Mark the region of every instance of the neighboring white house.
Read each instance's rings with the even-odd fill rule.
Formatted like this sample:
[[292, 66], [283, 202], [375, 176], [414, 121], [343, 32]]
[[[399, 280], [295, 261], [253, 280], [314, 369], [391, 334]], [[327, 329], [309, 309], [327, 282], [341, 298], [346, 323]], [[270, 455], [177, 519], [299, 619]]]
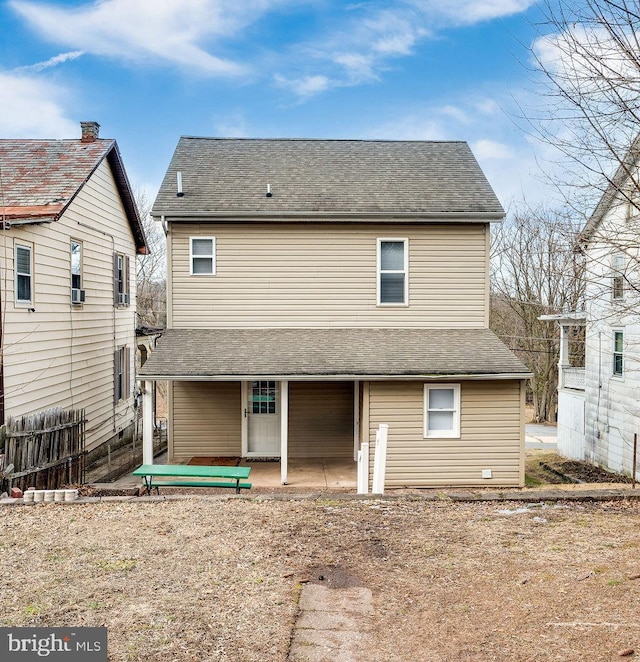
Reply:
[[[556, 320], [561, 327], [561, 353], [559, 366], [558, 449], [561, 454], [572, 459], [586, 460], [611, 471], [633, 475], [634, 437], [640, 434], [640, 330], [638, 275], [640, 213], [635, 202], [635, 185], [629, 184], [627, 190], [628, 172], [622, 165], [582, 232], [580, 237], [586, 266], [586, 312], [547, 316], [543, 319]], [[584, 368], [569, 367], [568, 356], [571, 328], [576, 325], [586, 325]]]
[[135, 370], [136, 338], [135, 255], [147, 253], [147, 243], [116, 141], [98, 137], [98, 123], [82, 122], [82, 139], [66, 140], [0, 139], [0, 171], [2, 185], [0, 203], [0, 276], [2, 357], [0, 379], [0, 418], [18, 417], [54, 408], [85, 410], [85, 447], [89, 450], [104, 442], [129, 436], [135, 416], [133, 390]]

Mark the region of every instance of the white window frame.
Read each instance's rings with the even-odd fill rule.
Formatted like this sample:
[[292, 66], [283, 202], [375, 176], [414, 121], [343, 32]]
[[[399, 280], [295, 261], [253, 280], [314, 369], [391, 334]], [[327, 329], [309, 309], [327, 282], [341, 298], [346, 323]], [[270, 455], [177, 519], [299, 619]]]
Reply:
[[[382, 237], [377, 239], [377, 305], [384, 307], [407, 307], [409, 304], [409, 238]], [[382, 274], [395, 274], [403, 274], [404, 278], [404, 285], [403, 302], [385, 302], [381, 301], [382, 287], [381, 288]], [[404, 244], [404, 262], [402, 270], [382, 270], [382, 244], [388, 242], [400, 242]]]
[[[424, 437], [432, 439], [435, 438], [460, 438], [460, 419], [461, 415], [460, 406], [460, 397], [461, 391], [460, 384], [442, 383], [435, 384], [424, 384]], [[449, 411], [453, 412], [453, 428], [449, 431], [444, 431], [440, 430], [434, 431], [429, 431], [429, 413], [432, 411]], [[452, 409], [429, 409], [429, 395], [431, 390], [453, 390], [454, 401]]]
[[[216, 238], [212, 236], [191, 236], [189, 239], [189, 256], [190, 276], [207, 276], [216, 275]], [[210, 254], [202, 255], [194, 255], [193, 250], [193, 245], [196, 240], [200, 241], [205, 240], [211, 241], [212, 252]], [[211, 258], [212, 262], [212, 268], [211, 272], [204, 272], [194, 273], [194, 258]]]
[[[15, 281], [15, 304], [28, 305], [33, 304], [34, 298], [34, 273], [33, 246], [23, 243], [16, 243], [14, 247]], [[20, 249], [28, 251], [29, 255], [29, 273], [22, 273], [18, 271], [18, 252]], [[18, 284], [18, 277], [28, 277], [29, 281], [29, 299], [20, 299], [18, 296], [19, 289]]]
[[[612, 256], [611, 261], [611, 300], [618, 301], [624, 300], [625, 296], [625, 283], [624, 279], [625, 265], [625, 256], [621, 253], [617, 253]], [[619, 295], [615, 294], [619, 288]]]
[[[612, 361], [612, 376], [616, 378], [624, 378], [624, 329], [614, 329], [613, 332]], [[619, 333], [622, 341], [622, 347], [621, 351], [616, 351], [616, 338]], [[616, 357], [620, 355], [620, 372], [616, 372]]]

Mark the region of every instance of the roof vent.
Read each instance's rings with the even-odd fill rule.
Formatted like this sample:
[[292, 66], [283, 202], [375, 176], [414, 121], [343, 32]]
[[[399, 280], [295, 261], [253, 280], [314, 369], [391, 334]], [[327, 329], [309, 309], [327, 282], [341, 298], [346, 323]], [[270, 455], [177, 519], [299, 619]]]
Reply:
[[182, 179], [182, 174], [181, 170], [176, 172], [177, 182], [177, 194], [176, 192], [177, 197], [182, 197], [184, 196]]
[[267, 184], [266, 197], [270, 198], [273, 195], [271, 191], [271, 186], [268, 182]]
[[99, 138], [99, 132], [100, 126], [97, 122], [93, 121], [87, 121], [85, 122], [80, 122], [81, 128], [81, 142], [87, 143], [94, 142]]

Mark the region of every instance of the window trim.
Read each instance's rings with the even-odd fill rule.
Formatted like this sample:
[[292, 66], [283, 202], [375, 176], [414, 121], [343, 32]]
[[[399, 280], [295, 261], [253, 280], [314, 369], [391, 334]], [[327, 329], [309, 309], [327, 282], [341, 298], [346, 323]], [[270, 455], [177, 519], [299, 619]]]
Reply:
[[[424, 399], [424, 428], [423, 433], [425, 438], [432, 439], [451, 438], [460, 439], [461, 405], [461, 385], [458, 383], [428, 383], [424, 385], [423, 401]], [[451, 431], [429, 431], [429, 413], [432, 411], [453, 411], [453, 427]], [[432, 390], [443, 390], [453, 389], [454, 402], [452, 409], [429, 409], [429, 392]]]
[[[614, 329], [613, 332], [612, 364], [612, 376], [618, 378], [624, 378], [624, 329]], [[616, 341], [619, 334], [622, 347], [620, 351], [616, 351]], [[617, 370], [617, 358], [620, 357], [620, 371]]]
[[[16, 305], [33, 305], [34, 299], [34, 255], [33, 246], [30, 244], [20, 242], [16, 242], [14, 246], [14, 285], [15, 289], [14, 294], [14, 300]], [[29, 255], [29, 274], [18, 272], [18, 250], [20, 249], [28, 251]], [[24, 277], [28, 277], [29, 281], [29, 299], [22, 299], [18, 298], [19, 289], [18, 280], [19, 276]]]
[[[74, 290], [78, 290], [82, 293], [83, 285], [83, 242], [74, 238], [70, 238], [69, 248], [70, 246], [70, 277], [71, 299], [73, 304], [74, 302], [73, 294]], [[79, 249], [78, 256], [79, 275], [74, 273], [74, 253], [73, 249], [74, 245], [77, 245]], [[77, 276], [78, 281], [74, 286], [74, 276]]]
[[129, 347], [125, 345], [117, 348], [114, 353], [114, 404], [116, 405], [129, 398], [131, 388], [130, 381], [130, 367], [131, 351]]
[[[377, 306], [382, 307], [409, 307], [409, 239], [406, 237], [379, 237], [377, 240], [377, 263], [376, 267], [377, 281]], [[403, 274], [404, 278], [404, 285], [403, 302], [385, 302], [381, 301], [382, 287], [382, 273], [388, 273]], [[382, 244], [386, 242], [402, 242], [404, 245], [404, 262], [402, 270], [382, 270]]]
[[[216, 255], [217, 249], [215, 236], [189, 236], [189, 272], [190, 276], [211, 276], [216, 275], [217, 267], [217, 262]], [[205, 255], [194, 255], [193, 248], [194, 240], [207, 240], [211, 241], [211, 254]], [[204, 272], [194, 273], [194, 258], [208, 258], [210, 257], [212, 261], [212, 268], [211, 272], [202, 273]]]
[[[625, 285], [624, 281], [625, 263], [625, 256], [621, 253], [615, 253], [611, 259], [611, 297], [613, 301], [622, 301], [625, 297]], [[615, 293], [619, 291], [618, 295]]]
[[[131, 305], [130, 286], [130, 257], [122, 252], [114, 252], [113, 257], [113, 276], [114, 298], [114, 306], [119, 307], [127, 307]], [[120, 267], [118, 262], [122, 258], [122, 279], [119, 278]]]

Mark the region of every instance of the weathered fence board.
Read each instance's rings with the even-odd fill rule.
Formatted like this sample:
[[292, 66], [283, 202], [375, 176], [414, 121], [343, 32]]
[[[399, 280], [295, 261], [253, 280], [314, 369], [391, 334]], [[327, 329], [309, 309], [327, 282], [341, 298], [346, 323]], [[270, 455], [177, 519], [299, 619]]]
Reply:
[[31, 486], [41, 489], [55, 489], [65, 484], [80, 483], [84, 482], [84, 465], [85, 413], [83, 409], [75, 410], [66, 410], [57, 408], [18, 418], [9, 418], [2, 431], [5, 441], [5, 463], [14, 465], [13, 473], [7, 476], [10, 486], [25, 488]]

